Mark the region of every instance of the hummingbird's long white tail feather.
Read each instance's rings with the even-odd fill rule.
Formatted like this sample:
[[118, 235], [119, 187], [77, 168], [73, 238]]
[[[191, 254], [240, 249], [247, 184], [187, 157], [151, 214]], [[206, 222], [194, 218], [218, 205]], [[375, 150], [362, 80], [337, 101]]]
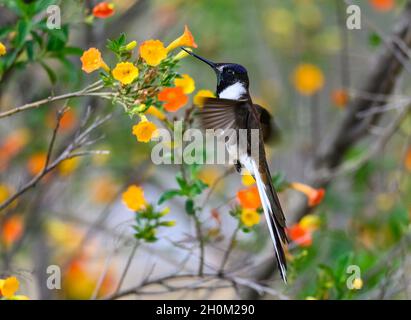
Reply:
[[284, 231], [282, 226], [276, 221], [275, 215], [272, 208], [276, 206], [270, 201], [273, 197], [268, 194], [273, 191], [270, 185], [266, 185], [263, 181], [257, 164], [255, 160], [251, 159], [252, 171], [250, 170], [253, 174], [256, 181], [258, 190], [261, 200], [262, 205], [266, 220], [268, 226], [271, 239], [274, 246], [277, 261], [280, 272], [282, 278], [285, 283], [287, 282], [286, 269], [286, 261], [283, 246]]

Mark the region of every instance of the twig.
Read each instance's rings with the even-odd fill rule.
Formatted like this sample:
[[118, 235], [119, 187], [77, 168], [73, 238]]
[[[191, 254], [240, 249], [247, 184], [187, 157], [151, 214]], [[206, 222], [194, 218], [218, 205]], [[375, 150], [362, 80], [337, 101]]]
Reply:
[[92, 96], [90, 95], [97, 96], [106, 97], [106, 93], [95, 93], [104, 87], [100, 85], [101, 81], [97, 81], [91, 85], [81, 90], [75, 92], [64, 94], [58, 96], [50, 97], [26, 104], [0, 113], [0, 118], [7, 117], [20, 112], [32, 109], [37, 108], [45, 104], [56, 101], [63, 100], [75, 97], [88, 96]]
[[238, 225], [232, 234], [232, 236], [231, 236], [228, 248], [225, 252], [222, 260], [221, 265], [219, 269], [219, 274], [221, 274], [224, 272], [224, 268], [233, 249], [234, 248], [237, 235], [240, 229], [240, 225]]
[[127, 273], [131, 265], [132, 260], [133, 260], [138, 247], [140, 244], [141, 243], [136, 241], [134, 245], [132, 250], [125, 267], [120, 279], [118, 285], [114, 294], [118, 293], [123, 283]]

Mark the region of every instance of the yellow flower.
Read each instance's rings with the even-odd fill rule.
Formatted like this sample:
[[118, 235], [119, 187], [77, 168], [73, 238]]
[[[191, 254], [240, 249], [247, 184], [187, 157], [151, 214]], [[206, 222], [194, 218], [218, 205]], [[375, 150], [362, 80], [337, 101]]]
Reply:
[[152, 66], [156, 66], [161, 63], [162, 60], [166, 58], [167, 54], [167, 52], [165, 48], [163, 43], [159, 40], [147, 40], [140, 45], [140, 56], [145, 60], [148, 65]]
[[135, 185], [132, 185], [128, 187], [128, 188], [122, 195], [122, 199], [123, 201], [130, 210], [137, 211], [145, 208], [146, 204], [146, 201], [144, 197], [144, 192], [142, 188]]
[[242, 180], [242, 184], [245, 186], [250, 186], [254, 184], [255, 184], [255, 180], [249, 172], [248, 172], [244, 174], [243, 174], [241, 178]]
[[294, 70], [293, 77], [293, 82], [296, 89], [300, 94], [305, 95], [311, 95], [315, 93], [321, 89], [324, 85], [324, 76], [321, 70], [316, 66], [312, 64], [301, 64]]
[[6, 298], [11, 298], [18, 289], [19, 287], [19, 282], [16, 277], [9, 277], [5, 279], [0, 279], [0, 295]]
[[[180, 50], [180, 52], [176, 55], [174, 56], [174, 60], [180, 60], [190, 55], [185, 51], [184, 50]], [[186, 48], [186, 50], [192, 52], [192, 49], [190, 48]]]
[[199, 90], [194, 97], [193, 101], [195, 105], [200, 106], [202, 106], [203, 102], [203, 99], [207, 97], [215, 97], [214, 93], [212, 91], [208, 90]]
[[260, 216], [255, 210], [251, 209], [243, 209], [241, 213], [241, 221], [245, 226], [250, 227], [251, 227], [259, 223], [260, 221]]
[[155, 117], [160, 120], [165, 120], [166, 118], [165, 114], [160, 110], [154, 106], [150, 106], [147, 110], [146, 113]]
[[363, 285], [363, 282], [361, 278], [358, 278], [354, 279], [354, 280], [352, 284], [352, 288], [356, 290], [358, 290], [362, 289]]
[[0, 56], [2, 56], [6, 54], [7, 52], [7, 50], [5, 46], [1, 41], [0, 43]]
[[144, 119], [143, 120], [138, 123], [138, 124], [133, 126], [133, 129], [132, 134], [136, 136], [138, 141], [147, 143], [148, 142], [155, 136], [157, 135], [157, 128], [155, 124], [151, 122]]
[[67, 159], [60, 163], [58, 167], [59, 173], [63, 176], [67, 176], [71, 174], [74, 170], [76, 170], [79, 165], [80, 160], [79, 157], [75, 157], [73, 158]]
[[86, 72], [86, 73], [90, 73], [99, 69], [102, 68], [106, 71], [109, 72], [110, 70], [102, 58], [99, 50], [95, 48], [91, 48], [86, 51], [83, 54], [80, 59], [82, 63], [82, 70]]
[[299, 223], [300, 227], [301, 227], [307, 230], [313, 231], [317, 230], [320, 226], [321, 225], [321, 221], [319, 217], [316, 215], [312, 214], [308, 214], [301, 219]]
[[9, 187], [3, 184], [0, 184], [0, 203], [4, 202], [10, 195], [10, 191]]
[[139, 75], [139, 71], [137, 67], [135, 67], [132, 63], [128, 62], [121, 62], [116, 65], [112, 72], [114, 78], [119, 81], [123, 84], [129, 84], [133, 82], [138, 76]]
[[137, 45], [137, 41], [131, 41], [131, 42], [127, 44], [124, 48], [125, 50], [130, 51], [134, 49]]
[[178, 47], [190, 47], [197, 48], [197, 44], [195, 43], [194, 38], [187, 26], [186, 24], [185, 26], [184, 33], [178, 38], [172, 42], [167, 46], [167, 52], [169, 52], [173, 50]]
[[176, 78], [174, 81], [175, 86], [177, 87], [181, 87], [183, 90], [184, 94], [188, 94], [192, 93], [195, 89], [195, 83], [193, 79], [187, 74], [183, 74], [181, 78]]

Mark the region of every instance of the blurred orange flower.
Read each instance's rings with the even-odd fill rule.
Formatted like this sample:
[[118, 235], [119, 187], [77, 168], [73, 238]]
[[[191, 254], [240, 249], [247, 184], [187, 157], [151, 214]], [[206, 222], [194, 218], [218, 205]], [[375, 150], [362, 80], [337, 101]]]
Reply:
[[176, 78], [174, 81], [174, 85], [177, 87], [181, 87], [183, 90], [184, 94], [188, 94], [192, 93], [195, 89], [195, 83], [193, 79], [187, 74], [183, 74], [181, 78]]
[[7, 50], [5, 46], [1, 41], [0, 43], [0, 56], [2, 56], [6, 54], [7, 52]]
[[172, 88], [165, 88], [161, 91], [159, 92], [158, 96], [158, 100], [164, 102], [164, 108], [169, 112], [175, 112], [177, 111], [187, 103], [188, 99], [188, 98], [184, 93], [182, 88], [180, 87], [174, 87]]
[[19, 215], [15, 215], [5, 220], [1, 232], [1, 237], [2, 241], [7, 248], [21, 238], [24, 229], [24, 225], [22, 217]]
[[[74, 128], [77, 122], [77, 117], [75, 111], [70, 108], [63, 114], [60, 120], [59, 130], [62, 131], [68, 131]], [[46, 123], [48, 127], [53, 128], [55, 127], [57, 119], [56, 120], [56, 115], [54, 111], [50, 112], [49, 112], [46, 119]]]
[[410, 172], [411, 172], [411, 147], [407, 150], [404, 163], [405, 168]]
[[324, 76], [321, 70], [316, 65], [304, 63], [297, 66], [293, 73], [292, 79], [295, 87], [298, 92], [303, 95], [312, 95], [321, 89], [324, 85]]
[[[97, 285], [98, 276], [102, 272], [97, 268], [92, 266], [83, 258], [78, 258], [71, 262], [67, 269], [67, 272], [64, 274], [63, 285], [64, 294], [66, 299], [86, 300], [91, 298]], [[112, 269], [108, 269], [107, 273], [106, 273], [97, 296], [98, 297], [102, 297], [108, 295], [114, 288], [114, 275]]]
[[129, 84], [133, 82], [138, 76], [139, 75], [139, 71], [137, 67], [135, 67], [133, 63], [127, 62], [121, 62], [116, 65], [112, 72], [114, 78], [119, 81], [123, 84]]
[[15, 130], [6, 137], [0, 145], [0, 171], [6, 169], [10, 160], [22, 150], [27, 144], [29, 140], [29, 133], [28, 129], [24, 128], [20, 128]]
[[178, 47], [186, 47], [184, 46], [190, 47], [197, 48], [197, 44], [195, 43], [194, 38], [187, 25], [185, 25], [184, 32], [180, 37], [176, 39], [167, 46], [167, 52], [169, 52], [173, 50]]
[[148, 142], [154, 137], [157, 135], [157, 128], [155, 124], [145, 119], [141, 121], [138, 124], [133, 126], [133, 135], [135, 135], [138, 141], [147, 143]]
[[122, 199], [123, 201], [130, 210], [134, 211], [138, 211], [145, 208], [147, 203], [146, 202], [143, 189], [141, 187], [134, 185], [132, 185], [128, 187], [128, 188], [122, 195]]
[[242, 223], [246, 226], [249, 227], [251, 227], [259, 223], [260, 221], [260, 215], [253, 209], [249, 209], [243, 208], [240, 218]]
[[166, 58], [167, 54], [167, 52], [165, 48], [163, 43], [159, 40], [148, 40], [146, 41], [145, 41], [141, 44], [139, 49], [141, 58], [145, 60], [148, 65], [152, 66], [156, 66], [161, 63], [162, 60]]
[[6, 298], [12, 298], [17, 290], [19, 289], [19, 282], [17, 278], [15, 277], [9, 277], [5, 279], [0, 279], [0, 296], [2, 296]]
[[106, 2], [101, 2], [94, 7], [92, 12], [94, 17], [105, 19], [103, 18], [107, 18], [111, 16], [115, 13], [114, 6], [114, 4]]
[[34, 176], [38, 174], [44, 169], [46, 162], [47, 157], [46, 153], [42, 152], [41, 152], [34, 154], [28, 159], [27, 168], [30, 174]]
[[322, 188], [316, 189], [304, 184], [296, 182], [292, 183], [291, 183], [290, 187], [305, 194], [307, 196], [308, 200], [308, 204], [311, 208], [321, 203], [325, 195], [325, 190]]
[[237, 193], [237, 198], [242, 207], [248, 209], [254, 209], [254, 210], [260, 207], [261, 206], [261, 202], [257, 187], [256, 185], [240, 190]]
[[94, 180], [91, 185], [91, 189], [92, 193], [91, 197], [94, 202], [100, 204], [105, 204], [110, 202], [114, 199], [117, 194], [119, 188], [116, 183], [111, 177], [107, 176], [101, 176]]
[[204, 90], [199, 90], [196, 94], [193, 99], [193, 103], [196, 105], [201, 107], [203, 104], [203, 102], [204, 98], [209, 97], [215, 97], [215, 95], [212, 91], [203, 89]]
[[105, 71], [110, 72], [110, 70], [102, 58], [99, 50], [95, 48], [91, 48], [84, 52], [80, 59], [82, 63], [82, 70], [86, 72], [86, 73], [90, 73], [97, 70], [101, 68], [103, 68]]
[[393, 8], [395, 4], [395, 0], [370, 0], [370, 3], [373, 8], [378, 11], [384, 12], [389, 11]]
[[338, 107], [343, 108], [347, 105], [349, 98], [347, 91], [344, 89], [337, 89], [332, 92], [331, 99], [334, 105]]
[[302, 247], [307, 247], [311, 246], [312, 242], [312, 236], [313, 232], [317, 230], [321, 223], [320, 219], [318, 216], [311, 214], [305, 216], [301, 219], [299, 223], [295, 224], [289, 228], [287, 228], [287, 232], [291, 240], [295, 242], [298, 245]]
[[294, 225], [288, 228], [287, 227], [287, 231], [289, 238], [301, 247], [308, 247], [312, 245], [312, 232], [302, 227], [298, 224], [294, 224]]

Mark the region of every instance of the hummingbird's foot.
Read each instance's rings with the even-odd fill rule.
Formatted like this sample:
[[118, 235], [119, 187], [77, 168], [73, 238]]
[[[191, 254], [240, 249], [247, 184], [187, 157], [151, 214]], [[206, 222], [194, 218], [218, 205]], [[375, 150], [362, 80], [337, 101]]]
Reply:
[[234, 164], [235, 168], [238, 173], [241, 173], [242, 169], [242, 165], [241, 164], [237, 159]]

